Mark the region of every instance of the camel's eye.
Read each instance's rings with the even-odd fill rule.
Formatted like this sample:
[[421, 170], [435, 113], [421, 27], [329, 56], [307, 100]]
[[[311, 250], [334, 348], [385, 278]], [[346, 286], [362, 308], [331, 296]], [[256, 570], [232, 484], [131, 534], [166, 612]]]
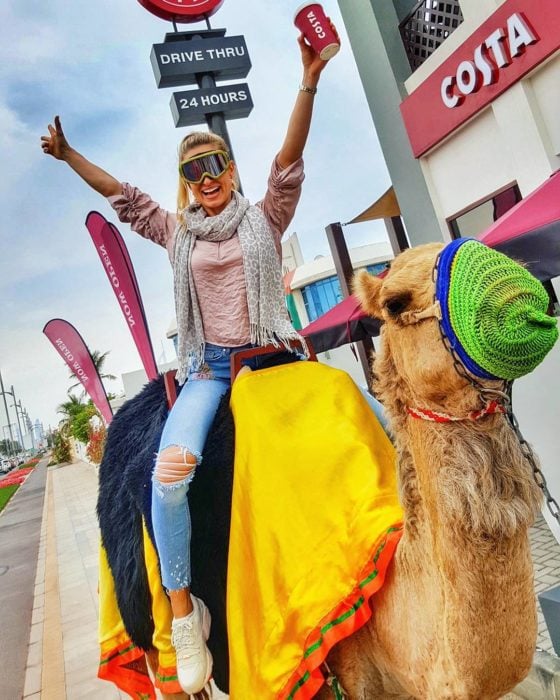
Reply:
[[384, 305], [388, 312], [392, 316], [397, 316], [406, 310], [411, 300], [411, 295], [408, 293], [393, 297], [387, 300]]

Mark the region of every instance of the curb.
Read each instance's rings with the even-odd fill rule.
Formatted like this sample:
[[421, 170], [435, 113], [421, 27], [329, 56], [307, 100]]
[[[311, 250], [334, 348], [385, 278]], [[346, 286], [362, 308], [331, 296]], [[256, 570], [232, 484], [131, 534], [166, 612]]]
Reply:
[[46, 477], [39, 546], [35, 583], [33, 608], [27, 660], [25, 672], [24, 686], [22, 700], [40, 698], [42, 678], [44, 631], [44, 619], [46, 546], [46, 530], [48, 511], [49, 478], [47, 472]]
[[519, 684], [513, 691], [517, 697], [527, 700], [560, 700], [560, 658], [552, 655], [547, 652], [536, 650], [532, 667], [530, 672], [526, 679]]

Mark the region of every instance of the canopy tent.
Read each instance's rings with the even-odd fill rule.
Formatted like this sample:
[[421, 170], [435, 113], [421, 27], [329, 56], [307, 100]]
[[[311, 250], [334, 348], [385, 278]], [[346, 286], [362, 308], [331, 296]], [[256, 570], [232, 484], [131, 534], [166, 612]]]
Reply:
[[[560, 275], [560, 170], [551, 175], [543, 184], [505, 213], [477, 238], [484, 243], [526, 264], [529, 270], [542, 281], [547, 281]], [[316, 352], [323, 352], [351, 342], [362, 340], [367, 337], [374, 337], [379, 334], [380, 322], [365, 315], [356, 297], [352, 294], [302, 330], [300, 334], [310, 339]], [[370, 220], [379, 216], [391, 215], [394, 192], [391, 187], [380, 199], [348, 223]]]
[[401, 215], [400, 209], [393, 186], [390, 187], [382, 196], [366, 209], [344, 225], [359, 223], [379, 219], [387, 219]]
[[317, 353], [332, 349], [351, 342], [362, 340], [368, 337], [374, 337], [379, 334], [380, 322], [366, 315], [362, 310], [358, 300], [354, 295], [350, 295], [334, 307], [299, 332], [305, 337], [309, 339]]
[[511, 208], [478, 237], [480, 241], [526, 264], [529, 270], [543, 282], [560, 275], [560, 171], [556, 171], [539, 187]]

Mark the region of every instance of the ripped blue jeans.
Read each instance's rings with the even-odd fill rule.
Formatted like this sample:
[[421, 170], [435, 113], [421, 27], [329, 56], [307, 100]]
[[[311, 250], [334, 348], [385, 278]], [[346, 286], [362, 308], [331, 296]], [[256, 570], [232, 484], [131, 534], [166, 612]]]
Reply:
[[[161, 436], [158, 454], [168, 447], [183, 448], [196, 458], [196, 464], [200, 464], [205, 443], [222, 397], [231, 386], [230, 369], [231, 352], [242, 348], [225, 348], [206, 343], [204, 362], [201, 366], [191, 369], [187, 379], [170, 411]], [[163, 586], [170, 591], [190, 587], [191, 577], [190, 552], [191, 526], [187, 492], [195, 472], [194, 468], [187, 477], [178, 481], [163, 483], [152, 477], [152, 522], [160, 563]]]
[[[190, 370], [187, 381], [183, 386], [167, 418], [160, 441], [158, 456], [168, 447], [178, 447], [196, 457], [196, 466], [200, 464], [205, 443], [221, 400], [231, 385], [230, 370], [230, 360], [232, 352], [242, 349], [217, 346], [207, 343], [203, 365]], [[195, 473], [196, 467], [181, 480], [163, 483], [152, 476], [152, 522], [159, 558], [163, 586], [168, 590], [177, 590], [190, 587], [191, 579], [190, 549], [191, 525], [188, 498], [189, 485]], [[382, 406], [365, 389], [361, 388], [362, 393], [384, 427], [385, 425]], [[253, 369], [259, 369], [266, 360], [257, 356], [245, 362]]]

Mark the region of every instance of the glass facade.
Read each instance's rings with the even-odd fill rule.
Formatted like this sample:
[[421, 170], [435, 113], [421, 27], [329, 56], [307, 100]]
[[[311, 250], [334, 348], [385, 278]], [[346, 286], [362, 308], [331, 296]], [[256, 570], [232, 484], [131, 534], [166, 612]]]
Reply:
[[[309, 322], [314, 321], [332, 308], [343, 299], [342, 293], [339, 281], [337, 276], [334, 275], [312, 283], [302, 288], [301, 291]], [[383, 271], [387, 266], [385, 262], [368, 265], [366, 268], [370, 274], [376, 275]]]
[[337, 276], [331, 276], [308, 285], [301, 290], [308, 318], [311, 323], [342, 300], [342, 295], [339, 282]]

